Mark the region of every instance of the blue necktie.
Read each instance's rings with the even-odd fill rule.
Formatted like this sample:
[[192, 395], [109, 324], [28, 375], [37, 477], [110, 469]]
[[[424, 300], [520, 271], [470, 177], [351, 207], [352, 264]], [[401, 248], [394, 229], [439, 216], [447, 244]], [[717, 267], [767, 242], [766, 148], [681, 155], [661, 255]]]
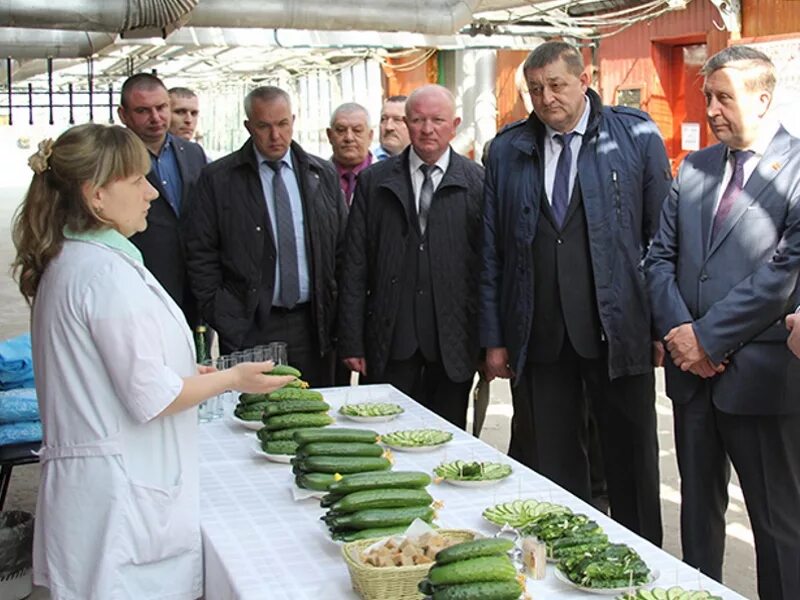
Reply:
[[744, 182], [744, 175], [743, 170], [745, 162], [755, 153], [752, 151], [734, 150], [730, 152], [734, 159], [734, 164], [732, 176], [725, 189], [719, 203], [713, 222], [711, 240], [713, 242], [732, 208], [735, 200], [743, 188]]
[[569, 193], [570, 175], [572, 160], [571, 141], [575, 133], [565, 134], [557, 134], [553, 137], [560, 142], [563, 147], [558, 159], [552, 193], [552, 201], [551, 206], [554, 218], [560, 229], [563, 225], [569, 203]]
[[284, 163], [280, 161], [264, 161], [274, 171], [273, 180], [273, 194], [275, 214], [278, 260], [280, 271], [280, 287], [279, 300], [284, 308], [292, 309], [300, 298], [297, 248], [292, 210], [289, 195], [282, 177], [281, 170]]

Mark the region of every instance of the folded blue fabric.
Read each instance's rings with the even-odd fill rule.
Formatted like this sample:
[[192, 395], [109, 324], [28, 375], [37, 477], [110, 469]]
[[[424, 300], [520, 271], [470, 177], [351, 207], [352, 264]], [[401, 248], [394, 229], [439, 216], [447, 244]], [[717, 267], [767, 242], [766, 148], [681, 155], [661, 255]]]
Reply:
[[33, 366], [30, 334], [26, 333], [0, 343], [0, 390], [14, 389], [21, 387], [32, 387], [33, 377]]
[[38, 404], [35, 388], [21, 388], [16, 390], [0, 391], [0, 424], [39, 420]]
[[0, 425], [0, 446], [5, 445], [21, 443], [28, 443], [42, 440], [42, 427], [40, 421], [30, 421], [28, 422], [23, 422]]

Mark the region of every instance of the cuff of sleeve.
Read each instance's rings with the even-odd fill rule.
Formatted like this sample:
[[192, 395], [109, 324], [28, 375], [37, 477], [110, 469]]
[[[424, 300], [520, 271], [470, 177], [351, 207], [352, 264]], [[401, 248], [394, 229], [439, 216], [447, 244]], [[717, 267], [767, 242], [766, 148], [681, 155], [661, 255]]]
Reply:
[[141, 423], [148, 422], [164, 411], [181, 393], [184, 383], [182, 378], [172, 370], [165, 366], [158, 371], [157, 376], [135, 382], [133, 391], [128, 406], [134, 418]]

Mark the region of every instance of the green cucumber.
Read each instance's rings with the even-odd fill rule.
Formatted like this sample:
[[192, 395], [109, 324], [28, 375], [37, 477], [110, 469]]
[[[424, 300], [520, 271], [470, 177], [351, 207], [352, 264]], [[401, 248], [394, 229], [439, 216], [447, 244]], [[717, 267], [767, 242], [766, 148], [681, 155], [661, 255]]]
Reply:
[[476, 582], [497, 581], [506, 581], [515, 580], [517, 573], [510, 559], [506, 556], [486, 556], [454, 562], [446, 565], [435, 566], [429, 571], [428, 578], [434, 586]]
[[238, 396], [239, 403], [247, 405], [256, 403], [267, 402], [268, 398], [267, 394], [243, 393]]
[[349, 513], [371, 508], [391, 508], [415, 506], [428, 506], [433, 502], [433, 498], [425, 490], [415, 489], [376, 489], [350, 493], [331, 505], [330, 510], [339, 513]]
[[296, 388], [291, 388], [283, 387], [269, 394], [268, 397], [270, 401], [308, 400], [317, 400], [322, 401], [323, 397], [321, 393], [315, 390]]
[[330, 485], [336, 480], [334, 474], [310, 472], [305, 472], [295, 477], [295, 482], [300, 488], [318, 491], [327, 491]]
[[265, 427], [269, 430], [276, 430], [303, 427], [323, 427], [331, 424], [334, 420], [325, 412], [317, 413], [295, 413], [279, 415], [271, 417], [264, 416], [263, 420]]
[[293, 455], [297, 448], [297, 444], [292, 440], [279, 440], [275, 441], [268, 441], [262, 442], [262, 449], [266, 454], [285, 455]]
[[437, 565], [444, 565], [458, 561], [486, 556], [497, 555], [503, 555], [513, 548], [514, 544], [511, 540], [503, 538], [483, 538], [457, 544], [444, 549], [438, 552], [436, 556], [436, 561]]
[[332, 533], [333, 540], [348, 542], [366, 539], [391, 537], [391, 536], [403, 534], [409, 526], [402, 525], [398, 526], [370, 528], [354, 531], [341, 531]]
[[362, 429], [348, 428], [326, 428], [312, 431], [308, 430], [297, 434], [295, 440], [298, 444], [303, 445], [316, 442], [338, 442], [371, 443], [376, 443], [379, 438], [379, 434], [374, 431]]
[[443, 586], [434, 586], [433, 600], [517, 600], [523, 592], [523, 588], [517, 580], [513, 580], [455, 584]]
[[270, 430], [265, 427], [256, 432], [260, 440], [274, 441], [283, 440], [293, 440], [294, 432], [309, 429], [305, 427], [292, 428], [279, 430]]
[[321, 400], [283, 400], [285, 401], [268, 402], [264, 409], [264, 415], [267, 417], [278, 415], [293, 413], [322, 412], [326, 412], [331, 408], [328, 404]]
[[345, 442], [313, 442], [299, 446], [298, 456], [353, 456], [378, 457], [383, 456], [384, 450], [380, 445], [373, 443]]
[[286, 375], [295, 377], [300, 378], [302, 374], [301, 371], [296, 368], [289, 365], [282, 365], [278, 364], [273, 366], [272, 370], [264, 373], [265, 375], [276, 376], [286, 376]]
[[360, 529], [367, 529], [379, 527], [388, 527], [408, 525], [417, 518], [427, 521], [431, 521], [435, 514], [433, 508], [426, 506], [412, 507], [377, 509], [367, 509], [348, 514], [331, 517], [327, 519], [323, 518], [332, 530]]
[[298, 462], [297, 466], [306, 471], [328, 473], [335, 474], [358, 473], [372, 471], [386, 470], [391, 468], [391, 462], [387, 459], [382, 457], [338, 456], [309, 456]]
[[346, 475], [339, 481], [332, 484], [330, 491], [334, 493], [346, 494], [358, 491], [376, 489], [405, 488], [423, 488], [431, 483], [431, 478], [427, 473], [410, 471], [389, 471], [377, 473], [365, 473]]

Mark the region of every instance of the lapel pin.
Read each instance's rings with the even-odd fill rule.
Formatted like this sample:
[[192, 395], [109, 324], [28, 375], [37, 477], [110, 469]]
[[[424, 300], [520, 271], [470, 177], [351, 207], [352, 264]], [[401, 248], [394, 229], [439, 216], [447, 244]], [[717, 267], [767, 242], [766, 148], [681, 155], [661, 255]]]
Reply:
[[782, 165], [778, 162], [775, 162], [771, 164], [771, 168], [775, 171], [781, 170], [780, 169]]

